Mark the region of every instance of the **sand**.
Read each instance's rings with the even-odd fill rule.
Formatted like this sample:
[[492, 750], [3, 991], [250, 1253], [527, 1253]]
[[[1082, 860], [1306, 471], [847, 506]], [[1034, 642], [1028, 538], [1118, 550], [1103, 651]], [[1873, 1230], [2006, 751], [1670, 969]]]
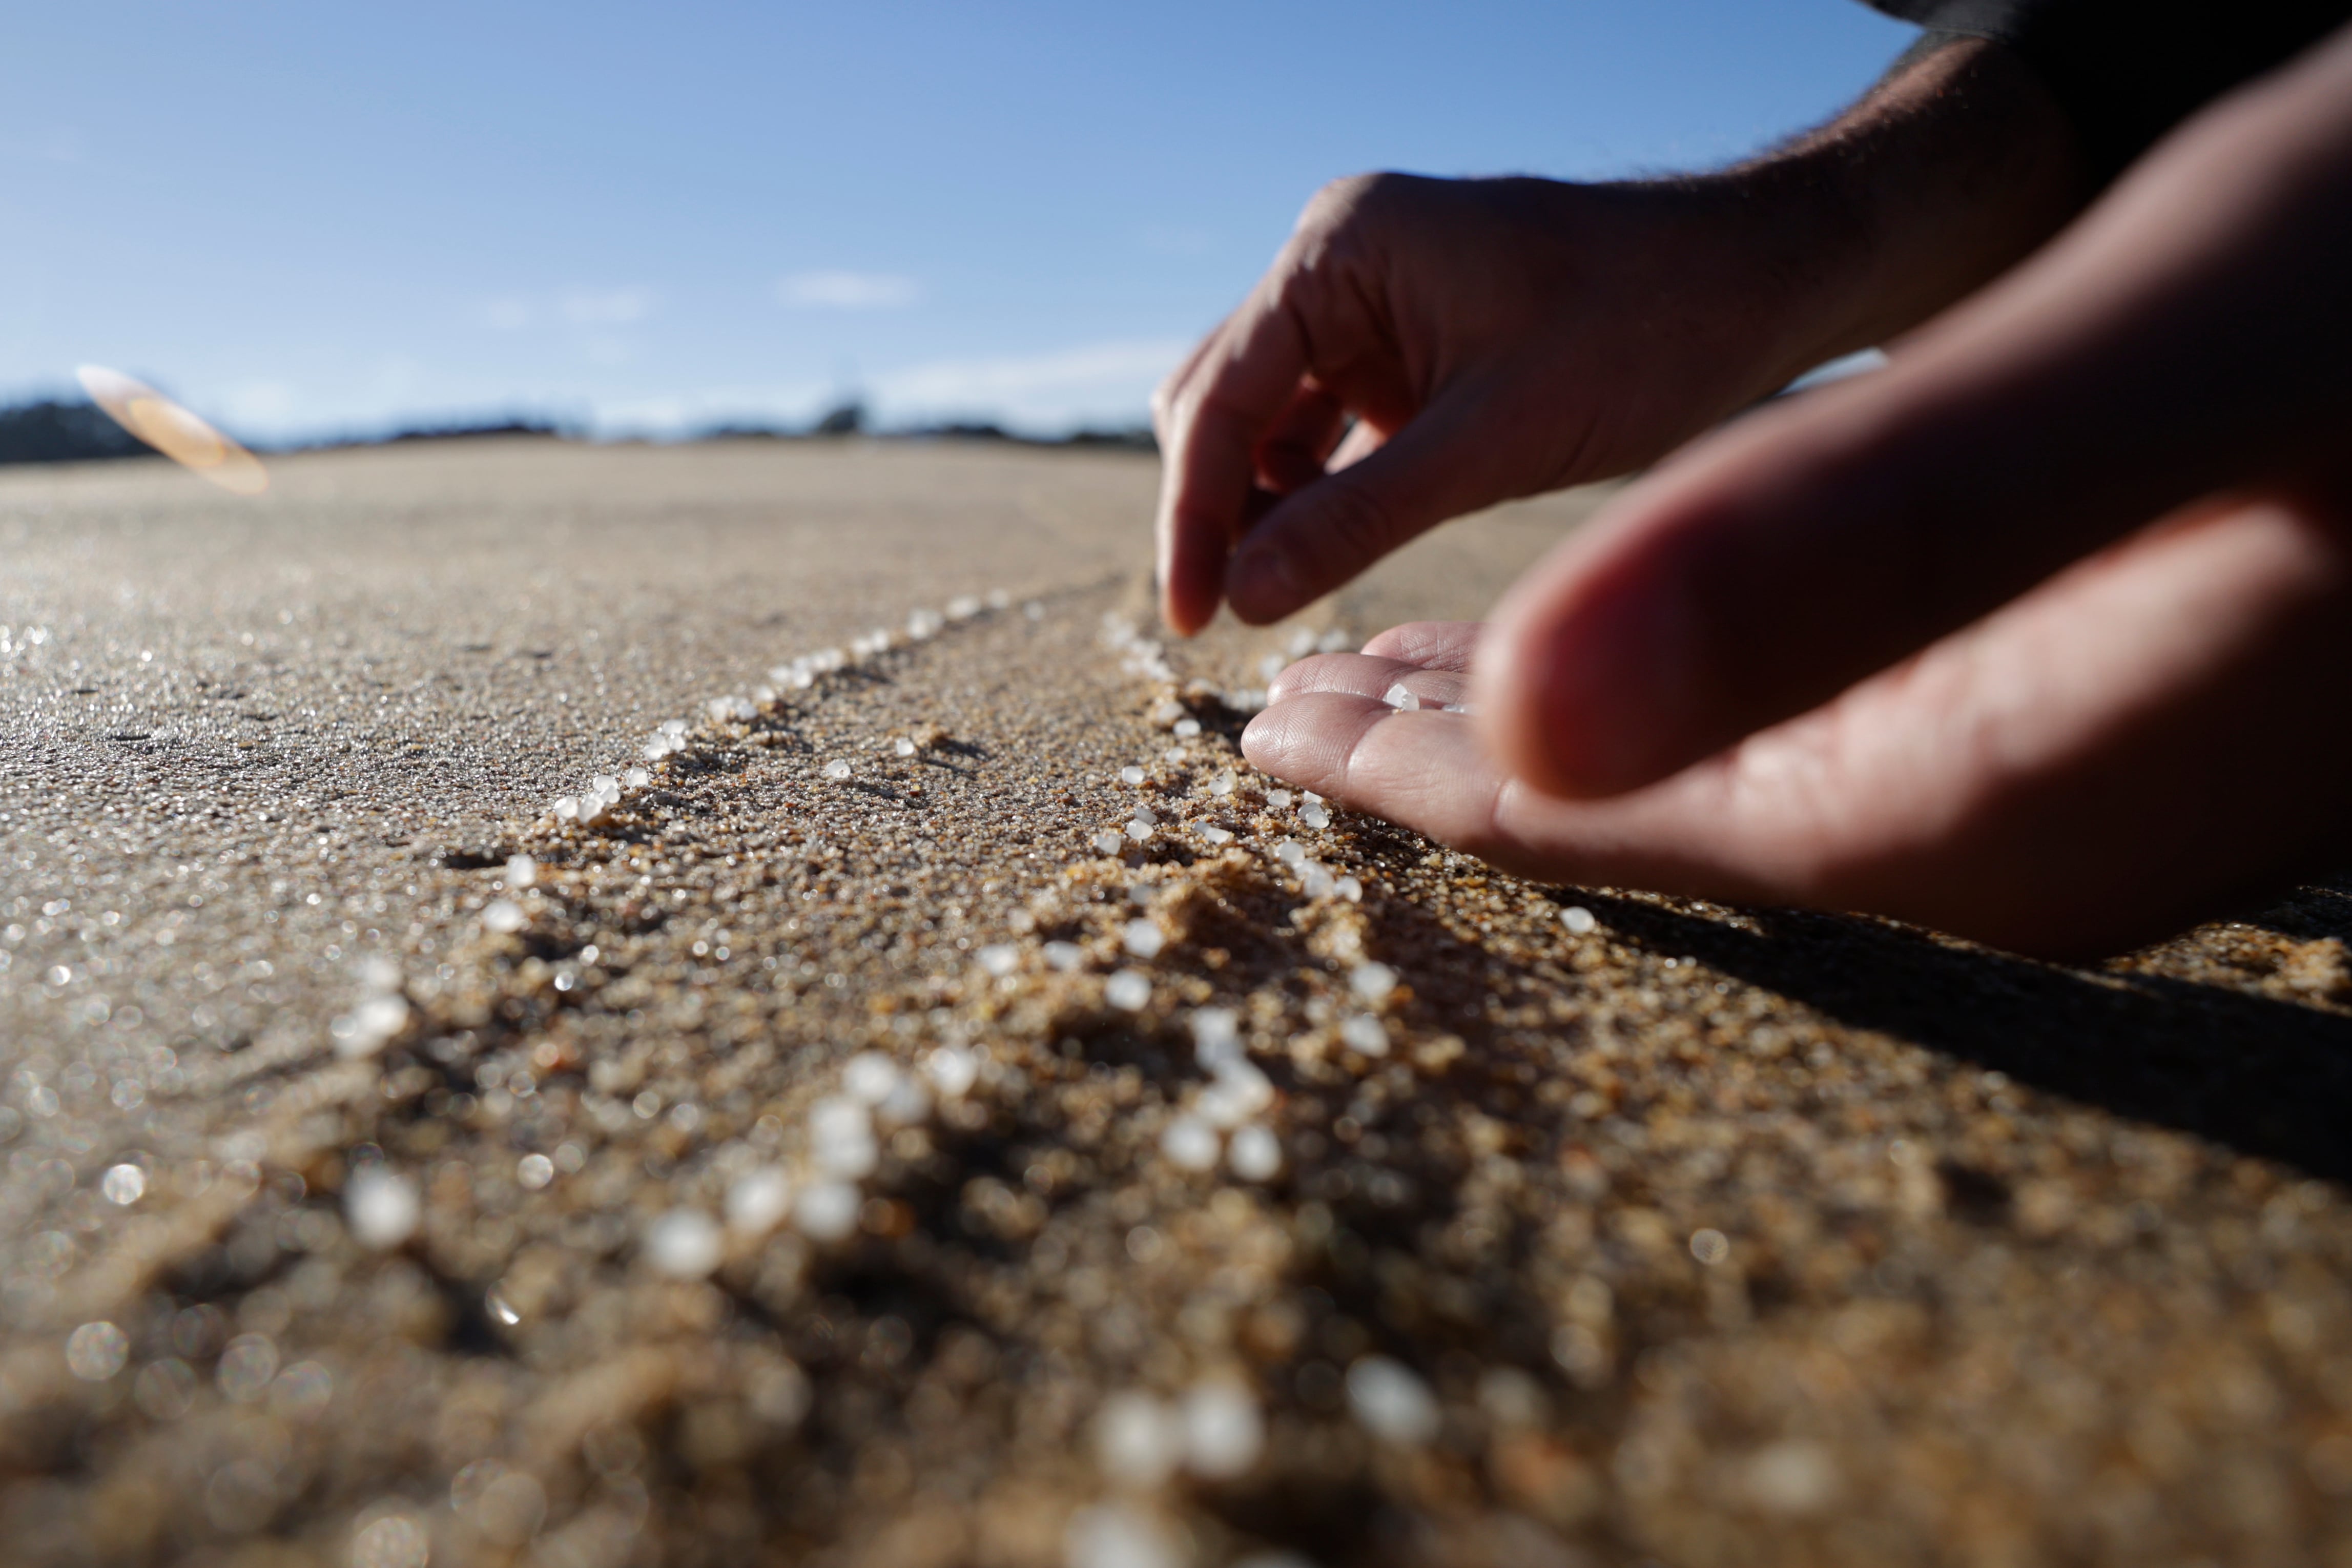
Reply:
[[[1377, 822], [1287, 799], [1237, 760], [1238, 700], [1302, 638], [1356, 639], [1402, 617], [1471, 615], [1593, 503], [1572, 494], [1457, 524], [1289, 626], [1144, 647], [1150, 463], [1122, 456], [850, 443], [598, 449], [521, 440], [288, 459], [256, 502], [152, 464], [0, 474], [0, 1534], [10, 1563], [1042, 1564], [2327, 1563], [2352, 1560], [2352, 1215], [2344, 1195], [2352, 899], [2328, 887], [2099, 968], [2057, 969], [1874, 921], [1522, 883]], [[795, 690], [767, 672], [879, 627], [896, 641]], [[549, 807], [635, 765], [650, 775], [586, 828]], [[683, 749], [649, 761], [645, 741], [676, 718]]]

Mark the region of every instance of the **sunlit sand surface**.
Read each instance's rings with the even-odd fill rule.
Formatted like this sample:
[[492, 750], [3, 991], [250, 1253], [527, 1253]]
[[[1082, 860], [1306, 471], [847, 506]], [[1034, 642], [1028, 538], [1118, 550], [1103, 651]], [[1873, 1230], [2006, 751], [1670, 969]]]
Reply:
[[138, 463], [0, 475], [0, 1531], [14, 1564], [624, 1565], [751, 1563], [1068, 1568], [2332, 1562], [2352, 1541], [2352, 1205], [2347, 1205], [2352, 900], [2325, 888], [2095, 972], [2048, 968], [1874, 922], [1523, 883], [1255, 773], [1234, 745], [1246, 707], [1285, 659], [1412, 616], [1473, 615], [1592, 504], [1573, 495], [1448, 529], [1293, 625], [1162, 642], [1148, 618], [1148, 460], [971, 447], [742, 443], [656, 450], [510, 440], [282, 458], [267, 508]]

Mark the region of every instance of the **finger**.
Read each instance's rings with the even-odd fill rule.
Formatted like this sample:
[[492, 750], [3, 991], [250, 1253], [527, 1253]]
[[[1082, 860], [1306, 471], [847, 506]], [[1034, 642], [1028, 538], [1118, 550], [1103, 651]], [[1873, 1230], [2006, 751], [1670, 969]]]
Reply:
[[1157, 531], [1163, 616], [1175, 630], [1189, 636], [1213, 617], [1221, 595], [1229, 549], [1243, 527], [1253, 487], [1257, 445], [1291, 405], [1307, 368], [1306, 342], [1295, 317], [1281, 300], [1283, 262], [1205, 347], [1186, 383], [1170, 398]]
[[1339, 399], [1322, 387], [1310, 383], [1299, 387], [1291, 404], [1260, 443], [1256, 456], [1258, 487], [1276, 494], [1286, 494], [1319, 479], [1346, 426], [1347, 410]]
[[1270, 702], [1307, 689], [1354, 690], [1361, 695], [1378, 696], [1400, 677], [1419, 670], [1437, 670], [1466, 675], [1483, 624], [1475, 622], [1419, 622], [1406, 624], [1374, 636], [1360, 653], [1315, 656], [1294, 662], [1279, 674], [1267, 691]]
[[1270, 774], [1527, 875], [1549, 879], [1699, 892], [1706, 896], [1769, 900], [1785, 887], [1743, 862], [1738, 843], [1725, 843], [1724, 780], [1700, 772], [1633, 795], [1599, 803], [1565, 802], [1535, 793], [1497, 768], [1466, 716], [1439, 711], [1404, 712], [1356, 692], [1310, 691], [1265, 709], [1244, 729], [1242, 750], [1252, 763]]
[[2196, 128], [2159, 153], [2046, 253], [1924, 332], [1885, 371], [1754, 416], [1660, 470], [1513, 591], [1497, 611], [1477, 700], [1491, 742], [1512, 772], [1566, 795], [1601, 795], [1660, 778], [1828, 697], [1990, 610], [2102, 544], [2195, 496], [2292, 468], [2352, 420], [2352, 49], [2328, 78], [2294, 83], [2286, 115], [2263, 100]]
[[1437, 523], [1491, 500], [1486, 474], [1468, 458], [1477, 399], [1459, 392], [1415, 416], [1375, 451], [1287, 496], [1241, 541], [1226, 573], [1226, 597], [1243, 621], [1263, 625], [1281, 618], [1350, 579], [1382, 556]]
[[1462, 674], [1358, 654], [1332, 654], [1303, 659], [1283, 670], [1267, 691], [1270, 705], [1311, 692], [1330, 692], [1376, 699], [1392, 710], [1442, 710], [1465, 702], [1469, 680]]
[[1485, 623], [1475, 622], [1413, 622], [1380, 633], [1364, 645], [1363, 654], [1392, 659], [1423, 668], [1468, 673]]
[[1266, 689], [1269, 706], [1309, 692], [1325, 691], [1375, 698], [1415, 667], [1393, 659], [1372, 657], [1362, 654], [1339, 653], [1307, 657], [1289, 665], [1279, 673]]
[[1317, 691], [1269, 708], [1244, 733], [1244, 752], [1265, 771], [1539, 878], [1666, 889], [1716, 899], [1871, 910], [2030, 952], [2080, 954], [2147, 939], [2341, 853], [2339, 788], [2352, 739], [2317, 715], [2332, 710], [2334, 674], [2352, 654], [2352, 555], [2343, 540], [2344, 509], [2273, 501], [2212, 513], [2147, 533], [2069, 571], [2020, 601], [1813, 711], [1657, 784], [1603, 800], [1562, 801], [1510, 781], [1456, 715], [1390, 712], [1364, 696]]

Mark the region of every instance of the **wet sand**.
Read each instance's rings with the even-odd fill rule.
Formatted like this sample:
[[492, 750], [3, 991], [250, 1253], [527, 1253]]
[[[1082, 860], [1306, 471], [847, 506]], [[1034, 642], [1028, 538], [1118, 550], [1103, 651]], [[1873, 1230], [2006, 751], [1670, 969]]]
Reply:
[[[2340, 1563], [2352, 1552], [2349, 896], [2326, 887], [2101, 968], [2058, 969], [1873, 921], [1525, 883], [1255, 776], [1233, 746], [1269, 660], [1415, 616], [1470, 616], [1592, 504], [1571, 494], [1454, 526], [1289, 626], [1151, 646], [1144, 573], [1152, 465], [1122, 456], [846, 444], [593, 449], [525, 440], [321, 455], [278, 463], [270, 496], [243, 502], [156, 464], [0, 473], [1, 841], [0, 1537], [15, 1563], [1050, 1565]], [[604, 774], [618, 800], [558, 815]]]

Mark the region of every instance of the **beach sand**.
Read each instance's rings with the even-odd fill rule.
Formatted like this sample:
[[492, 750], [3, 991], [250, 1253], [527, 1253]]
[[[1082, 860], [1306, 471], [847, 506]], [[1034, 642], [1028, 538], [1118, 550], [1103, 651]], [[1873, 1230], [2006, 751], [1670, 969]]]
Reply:
[[[0, 1540], [13, 1563], [956, 1565], [2330, 1563], [2352, 1561], [2351, 895], [2325, 887], [2099, 968], [2049, 967], [1877, 921], [1523, 883], [1378, 822], [1277, 794], [1234, 750], [1249, 690], [1297, 648], [1412, 618], [1471, 616], [1594, 504], [1573, 493], [1453, 525], [1289, 626], [1154, 644], [1146, 574], [1154, 465], [1131, 456], [856, 442], [593, 447], [530, 440], [412, 446], [282, 459], [259, 500], [219, 495], [160, 463], [0, 473]], [[589, 826], [551, 806], [643, 767]], [[879, 628], [892, 646], [800, 668]]]

